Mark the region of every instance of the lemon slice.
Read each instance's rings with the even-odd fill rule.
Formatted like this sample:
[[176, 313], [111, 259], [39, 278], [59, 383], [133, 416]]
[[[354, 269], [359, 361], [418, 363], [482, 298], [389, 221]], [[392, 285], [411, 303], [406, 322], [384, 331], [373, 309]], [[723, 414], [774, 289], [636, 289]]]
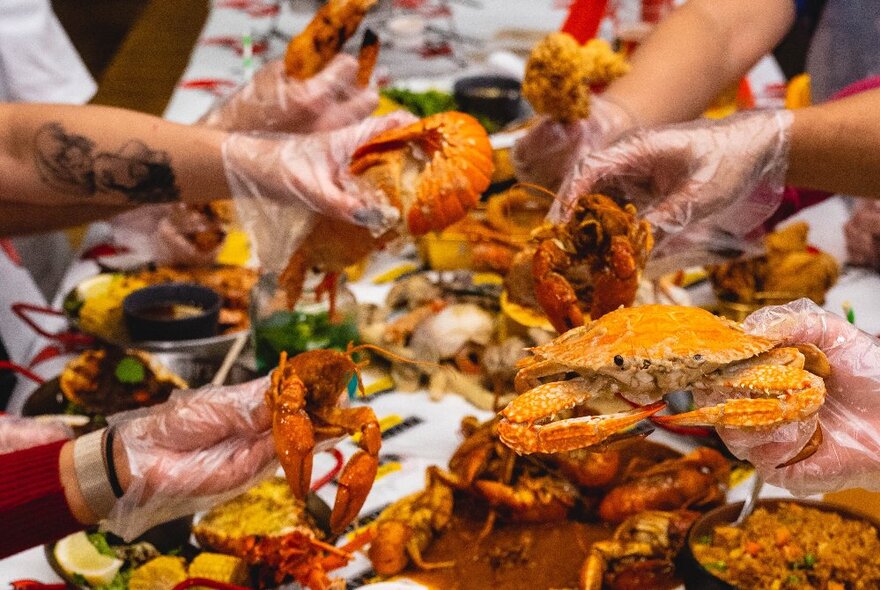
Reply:
[[551, 332], [555, 332], [551, 322], [541, 311], [521, 305], [510, 300], [505, 289], [500, 296], [500, 305], [501, 309], [506, 315], [519, 324], [528, 328], [539, 328]]
[[116, 274], [106, 273], [94, 276], [81, 282], [77, 287], [77, 294], [79, 298], [84, 300], [89, 298], [106, 296], [112, 283], [120, 276]]
[[54, 551], [55, 558], [61, 568], [69, 573], [82, 575], [90, 585], [95, 586], [105, 585], [111, 583], [124, 562], [120, 560], [100, 553], [97, 549], [89, 540], [85, 532], [80, 532], [67, 536], [56, 543]]
[[171, 590], [179, 583], [187, 579], [187, 572], [183, 558], [171, 556], [161, 556], [155, 558], [133, 571], [128, 586], [129, 590]]

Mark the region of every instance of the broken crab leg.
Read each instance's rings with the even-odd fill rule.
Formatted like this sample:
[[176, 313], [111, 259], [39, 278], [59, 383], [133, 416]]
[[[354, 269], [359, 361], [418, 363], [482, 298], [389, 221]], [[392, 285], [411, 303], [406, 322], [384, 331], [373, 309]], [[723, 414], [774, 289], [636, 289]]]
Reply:
[[567, 419], [543, 425], [528, 423], [515, 423], [503, 418], [498, 425], [499, 437], [505, 444], [519, 453], [558, 453], [598, 445], [613, 435], [618, 434], [666, 407], [665, 402], [656, 403], [625, 412], [603, 415], [594, 415]]

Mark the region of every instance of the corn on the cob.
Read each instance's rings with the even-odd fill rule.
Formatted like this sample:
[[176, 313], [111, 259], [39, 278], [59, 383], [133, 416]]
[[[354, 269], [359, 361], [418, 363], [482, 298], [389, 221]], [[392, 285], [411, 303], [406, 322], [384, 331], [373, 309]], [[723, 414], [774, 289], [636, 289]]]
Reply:
[[248, 567], [244, 560], [237, 557], [215, 553], [200, 553], [191, 563], [189, 567], [189, 578], [204, 578], [217, 581], [241, 585], [247, 583]]
[[129, 584], [129, 590], [170, 590], [179, 583], [187, 579], [187, 575], [184, 558], [169, 556], [160, 556], [150, 561], [133, 571]]

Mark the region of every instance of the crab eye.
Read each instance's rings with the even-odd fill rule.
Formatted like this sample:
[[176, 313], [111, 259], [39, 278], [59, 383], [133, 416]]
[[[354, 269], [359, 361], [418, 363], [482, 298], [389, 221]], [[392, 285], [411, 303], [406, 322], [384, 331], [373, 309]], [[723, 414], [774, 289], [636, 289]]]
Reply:
[[616, 366], [621, 367], [623, 367], [624, 363], [624, 358], [620, 355], [616, 355], [613, 360]]
[[696, 355], [693, 355], [693, 360], [698, 361], [698, 362], [702, 360], [702, 355], [698, 354], [694, 354]]

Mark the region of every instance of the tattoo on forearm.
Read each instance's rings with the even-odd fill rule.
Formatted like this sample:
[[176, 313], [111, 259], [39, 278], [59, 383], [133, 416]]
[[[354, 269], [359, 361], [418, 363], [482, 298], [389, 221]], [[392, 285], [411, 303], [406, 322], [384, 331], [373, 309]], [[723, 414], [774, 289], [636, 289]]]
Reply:
[[45, 124], [35, 135], [35, 156], [38, 169], [43, 180], [52, 187], [67, 193], [88, 197], [101, 193], [117, 193], [125, 196], [130, 203], [159, 203], [179, 200], [179, 192], [168, 154], [163, 151], [151, 150], [141, 141], [131, 140], [114, 153], [106, 152], [95, 152], [95, 143], [86, 137], [66, 132], [59, 122]]

